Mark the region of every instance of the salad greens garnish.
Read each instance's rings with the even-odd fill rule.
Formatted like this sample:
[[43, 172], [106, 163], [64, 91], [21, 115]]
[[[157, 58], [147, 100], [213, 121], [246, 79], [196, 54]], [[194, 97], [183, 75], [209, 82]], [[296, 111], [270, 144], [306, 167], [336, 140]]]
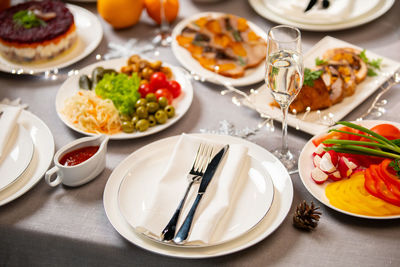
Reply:
[[321, 70], [312, 71], [308, 68], [305, 68], [304, 73], [304, 85], [313, 86], [314, 86], [314, 81], [320, 77], [322, 75], [323, 71]]
[[400, 159], [396, 159], [394, 160], [388, 165], [394, 169], [395, 172], [396, 170], [397, 175], [400, 176]]
[[23, 10], [16, 12], [13, 16], [13, 20], [16, 24], [25, 28], [25, 29], [29, 29], [35, 27], [45, 26], [46, 22], [35, 15], [33, 11], [29, 10]]
[[375, 59], [371, 60], [366, 56], [366, 50], [364, 49], [359, 55], [362, 60], [368, 65], [368, 70], [367, 75], [370, 76], [377, 76], [376, 70], [381, 70], [382, 58]]
[[320, 59], [318, 56], [315, 60], [315, 64], [318, 66], [324, 65], [328, 63], [328, 61], [323, 59]]
[[135, 105], [136, 101], [140, 98], [140, 94], [138, 90], [140, 83], [140, 79], [135, 72], [131, 77], [125, 74], [121, 73], [117, 74], [113, 73], [107, 73], [96, 86], [95, 90], [96, 94], [104, 99], [111, 99], [115, 106], [122, 115], [127, 115], [131, 116], [135, 110]]

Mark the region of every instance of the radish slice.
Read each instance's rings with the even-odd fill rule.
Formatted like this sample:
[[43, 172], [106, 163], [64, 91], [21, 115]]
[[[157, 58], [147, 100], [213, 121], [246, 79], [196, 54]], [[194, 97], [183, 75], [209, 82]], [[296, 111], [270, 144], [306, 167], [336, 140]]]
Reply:
[[360, 164], [358, 160], [354, 158], [350, 157], [347, 158], [348, 162], [348, 166], [353, 170], [361, 166], [360, 165]]
[[318, 145], [315, 151], [316, 154], [320, 156], [324, 156], [322, 155], [324, 154], [327, 152], [323, 149], [326, 147], [325, 145], [321, 143], [321, 144]]
[[315, 167], [320, 168], [320, 164], [321, 158], [319, 155], [315, 155], [313, 159], [314, 168]]
[[325, 182], [328, 178], [328, 175], [322, 171], [322, 170], [318, 168], [314, 168], [311, 172], [311, 177], [317, 184], [321, 184]]
[[319, 168], [326, 173], [331, 173], [335, 171], [336, 170], [336, 166], [332, 161], [331, 154], [329, 153], [325, 153], [322, 157], [320, 162], [320, 166]]
[[339, 157], [337, 153], [338, 152], [332, 151], [334, 150], [330, 150], [326, 152], [329, 153], [331, 160], [332, 164], [336, 167], [338, 163], [339, 159]]
[[339, 171], [336, 171], [328, 175], [328, 178], [334, 181], [338, 181], [342, 179], [341, 175]]
[[346, 157], [342, 157], [339, 159], [338, 168], [338, 169], [342, 178], [346, 178], [350, 176], [352, 173], [352, 168], [350, 166], [350, 162]]

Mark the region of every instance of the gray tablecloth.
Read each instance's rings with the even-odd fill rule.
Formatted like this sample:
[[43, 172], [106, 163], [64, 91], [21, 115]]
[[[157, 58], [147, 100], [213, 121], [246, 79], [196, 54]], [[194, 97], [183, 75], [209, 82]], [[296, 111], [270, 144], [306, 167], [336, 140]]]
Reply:
[[[317, 230], [307, 234], [292, 227], [292, 214], [296, 206], [301, 200], [316, 201], [303, 186], [298, 175], [291, 175], [294, 186], [294, 200], [289, 214], [280, 227], [270, 236], [255, 246], [228, 256], [199, 260], [186, 260], [157, 255], [133, 245], [118, 234], [107, 219], [102, 203], [103, 191], [108, 178], [115, 167], [131, 153], [143, 146], [157, 140], [184, 132], [195, 133], [203, 129], [218, 129], [220, 120], [227, 120], [238, 128], [255, 127], [261, 120], [255, 111], [233, 105], [230, 97], [219, 95], [221, 87], [206, 83], [194, 82], [194, 100], [187, 114], [175, 125], [159, 133], [139, 139], [110, 142], [106, 169], [97, 179], [86, 185], [75, 189], [63, 187], [51, 188], [42, 180], [35, 187], [18, 199], [0, 208], [0, 266], [171, 266], [190, 265], [194, 266], [211, 265], [242, 266], [400, 266], [400, 241], [399, 220], [366, 220], [344, 215], [320, 205], [323, 214]], [[0, 98], [21, 98], [23, 102], [29, 104], [29, 110], [42, 119], [52, 131], [57, 149], [73, 140], [83, 136], [66, 127], [57, 116], [54, 101], [62, 81], [49, 81], [28, 77], [20, 77], [0, 72]], [[400, 62], [400, 2], [396, 1], [392, 9], [379, 19], [354, 29], [325, 33], [302, 31], [304, 52], [327, 34], [362, 47]], [[155, 27], [144, 11], [139, 24], [131, 28], [115, 31], [97, 15], [101, 21], [105, 34], [100, 46], [90, 55], [69, 68], [78, 69], [95, 62], [95, 54], [103, 54], [108, 51], [107, 42], [124, 43], [130, 38], [150, 39], [154, 34]], [[275, 24], [256, 14], [247, 1], [241, 0], [222, 1], [214, 4], [197, 4], [188, 0], [181, 0], [180, 19], [204, 11], [216, 11], [233, 13], [245, 17], [265, 29]], [[400, 98], [397, 86], [384, 96], [388, 99], [387, 112], [380, 118], [399, 122]], [[277, 131], [267, 136], [267, 131], [260, 131], [249, 140], [269, 149], [281, 134], [277, 123]], [[289, 143], [300, 149], [311, 136], [289, 128]], [[347, 116], [348, 120], [355, 119], [367, 109], [373, 98], [371, 97]], [[161, 49], [160, 59], [173, 64], [180, 65], [169, 49]], [[97, 14], [96, 4], [75, 3]]]

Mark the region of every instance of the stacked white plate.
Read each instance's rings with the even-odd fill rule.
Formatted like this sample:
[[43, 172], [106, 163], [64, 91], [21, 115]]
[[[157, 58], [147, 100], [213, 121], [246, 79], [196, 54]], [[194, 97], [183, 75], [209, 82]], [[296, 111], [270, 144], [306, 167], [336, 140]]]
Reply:
[[369, 22], [378, 18], [391, 8], [395, 1], [393, 0], [371, 0], [367, 1], [359, 0], [351, 0], [353, 1], [342, 0], [330, 1], [329, 7], [325, 9], [321, 8], [318, 2], [313, 8], [306, 12], [304, 12], [310, 0], [248, 0], [250, 4], [259, 15], [276, 23], [291, 25], [305, 30], [320, 31], [331, 31], [352, 28]]
[[[205, 245], [187, 245], [179, 246], [163, 243], [135, 230], [134, 226], [154, 193], [154, 185], [162, 175], [171, 157], [171, 153], [180, 136], [174, 136], [154, 142], [136, 151], [129, 156], [115, 168], [107, 182], [103, 197], [104, 207], [109, 220], [118, 233], [137, 246], [156, 253], [175, 257], [188, 258], [202, 258], [219, 256], [235, 252], [251, 246], [261, 241], [278, 228], [286, 216], [291, 206], [293, 197], [293, 188], [291, 179], [287, 171], [277, 158], [263, 148], [255, 144], [236, 137], [205, 134], [195, 134], [195, 136], [215, 142], [227, 144], [241, 144], [247, 147], [250, 160], [250, 167], [248, 172], [240, 178], [244, 181], [240, 196], [233, 203], [231, 209], [233, 213], [226, 225], [225, 233], [218, 242]], [[247, 208], [252, 205], [251, 213]]]
[[[54, 151], [54, 142], [52, 134], [46, 125], [37, 117], [28, 111], [23, 110], [18, 118], [16, 126], [5, 146], [0, 162], [0, 171], [1, 175], [0, 188], [0, 206], [6, 204], [24, 194], [36, 184], [41, 178], [50, 165]], [[7, 107], [5, 105], [0, 105], [0, 110]]]

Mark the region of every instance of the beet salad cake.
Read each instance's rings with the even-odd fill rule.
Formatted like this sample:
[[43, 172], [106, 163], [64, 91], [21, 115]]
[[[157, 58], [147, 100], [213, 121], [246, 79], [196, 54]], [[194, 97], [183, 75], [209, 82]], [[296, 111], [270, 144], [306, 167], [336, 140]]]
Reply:
[[76, 29], [73, 16], [64, 3], [57, 1], [47, 1], [31, 1], [13, 6], [0, 13], [0, 53], [6, 58], [13, 61], [24, 62], [28, 62], [51, 59], [71, 47], [77, 39]]

